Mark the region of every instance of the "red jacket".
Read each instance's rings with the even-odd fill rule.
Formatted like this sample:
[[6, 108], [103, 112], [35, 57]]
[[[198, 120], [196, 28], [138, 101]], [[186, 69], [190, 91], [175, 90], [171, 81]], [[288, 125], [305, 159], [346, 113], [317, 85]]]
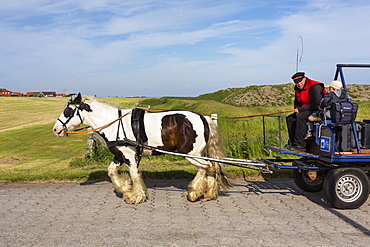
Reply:
[[305, 85], [301, 90], [297, 87], [295, 87], [295, 103], [294, 101], [295, 108], [298, 108], [299, 112], [306, 111], [306, 110], [313, 111], [317, 110], [320, 102], [326, 92], [324, 88], [324, 84], [320, 82], [312, 80], [306, 77], [306, 80]]

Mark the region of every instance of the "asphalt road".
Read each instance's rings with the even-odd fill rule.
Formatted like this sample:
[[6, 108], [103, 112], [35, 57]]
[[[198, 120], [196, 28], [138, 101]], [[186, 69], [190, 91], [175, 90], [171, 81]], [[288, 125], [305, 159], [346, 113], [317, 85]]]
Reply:
[[323, 193], [307, 193], [297, 188], [293, 181], [234, 181], [235, 187], [223, 192], [217, 200], [208, 202], [187, 202], [186, 195], [187, 181], [173, 181], [168, 182], [148, 182], [149, 199], [146, 203], [138, 205], [128, 205], [114, 192], [110, 183], [105, 182], [86, 184], [64, 184], [4, 185], [0, 187], [0, 246], [370, 246], [370, 198], [361, 208], [354, 210], [337, 210], [325, 201]]

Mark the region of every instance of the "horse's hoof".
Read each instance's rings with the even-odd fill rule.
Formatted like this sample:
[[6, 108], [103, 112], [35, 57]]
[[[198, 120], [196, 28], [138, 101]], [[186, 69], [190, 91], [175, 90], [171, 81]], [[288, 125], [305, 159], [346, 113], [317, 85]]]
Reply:
[[131, 204], [139, 204], [144, 203], [147, 199], [147, 197], [133, 197], [125, 196], [124, 194], [124, 199], [126, 203]]
[[198, 195], [194, 192], [190, 192], [189, 194], [188, 192], [187, 198], [189, 201], [194, 202], [198, 200], [200, 196], [201, 195]]
[[202, 198], [199, 200], [204, 202], [207, 201], [213, 200], [215, 199], [209, 198]]

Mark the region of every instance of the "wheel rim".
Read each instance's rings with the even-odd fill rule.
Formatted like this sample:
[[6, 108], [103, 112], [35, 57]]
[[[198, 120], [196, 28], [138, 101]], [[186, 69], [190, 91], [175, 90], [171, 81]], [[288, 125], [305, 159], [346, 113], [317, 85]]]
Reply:
[[363, 189], [362, 184], [358, 178], [354, 176], [348, 175], [341, 177], [338, 181], [336, 185], [336, 193], [337, 195], [342, 201], [347, 202], [351, 202], [355, 201], [361, 196], [362, 192]]

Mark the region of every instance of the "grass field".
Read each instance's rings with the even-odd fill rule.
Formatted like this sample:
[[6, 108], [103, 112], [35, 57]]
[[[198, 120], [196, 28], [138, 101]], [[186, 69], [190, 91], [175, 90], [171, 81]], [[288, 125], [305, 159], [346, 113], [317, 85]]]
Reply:
[[[67, 98], [32, 98], [0, 97], [0, 181], [5, 182], [22, 181], [26, 182], [79, 181], [102, 179], [107, 179], [106, 170], [108, 164], [92, 164], [82, 167], [72, 167], [70, 164], [73, 159], [83, 158], [86, 153], [87, 135], [72, 135], [68, 137], [58, 138], [53, 135], [52, 128], [68, 100]], [[149, 107], [153, 109], [183, 109], [192, 110], [207, 115], [217, 113], [220, 118], [231, 117], [247, 116], [265, 113], [272, 113], [290, 110], [291, 106], [275, 107], [236, 107], [212, 101], [202, 100], [128, 98], [99, 98], [108, 102], [116, 104], [123, 108], [131, 108], [138, 104], [143, 107]], [[242, 121], [238, 120], [218, 120], [219, 129], [226, 147], [229, 157], [254, 159], [270, 157], [274, 154], [263, 148], [261, 116]], [[154, 157], [145, 157], [140, 165], [144, 179], [162, 179], [191, 178], [196, 172], [195, 168], [182, 158], [170, 156], [161, 156], [160, 158]], [[258, 172], [227, 166], [228, 170], [232, 176], [256, 176]], [[358, 116], [359, 120], [370, 118], [367, 110], [370, 106], [370, 102], [362, 102]], [[276, 131], [272, 127], [270, 135], [276, 144]]]
[[[52, 133], [52, 128], [56, 120], [59, 116], [68, 100], [67, 98], [33, 98], [1, 97], [0, 100], [0, 166], [0, 181], [25, 181], [78, 180], [90, 178], [93, 175], [99, 176], [99, 173], [104, 174], [102, 171], [106, 170], [106, 167], [99, 166], [93, 167], [86, 167], [82, 169], [70, 169], [69, 164], [74, 158], [83, 156], [86, 151], [87, 135], [74, 135], [64, 138], [58, 138]], [[118, 103], [117, 98], [110, 98], [112, 103], [117, 103], [122, 107], [133, 107], [139, 100], [131, 97]]]

